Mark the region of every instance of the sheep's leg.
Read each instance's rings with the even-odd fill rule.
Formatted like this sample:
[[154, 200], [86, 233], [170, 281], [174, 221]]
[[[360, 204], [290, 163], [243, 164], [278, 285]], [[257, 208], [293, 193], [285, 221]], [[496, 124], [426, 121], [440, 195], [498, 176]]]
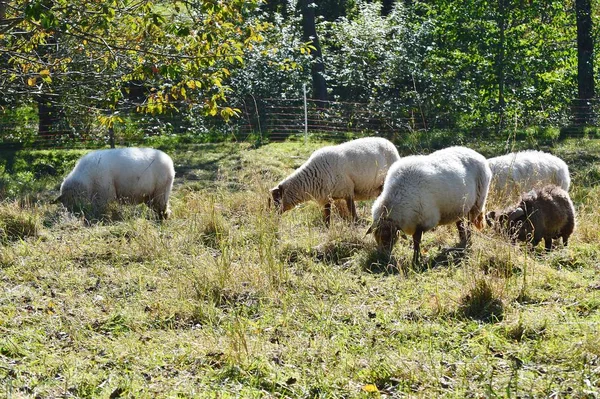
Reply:
[[567, 246], [569, 237], [573, 233], [575, 225], [574, 215], [570, 214], [569, 214], [566, 226], [562, 229], [561, 233], [563, 245], [565, 247]]
[[550, 250], [552, 241], [551, 238], [547, 240], [542, 235], [539, 229], [535, 231], [534, 230], [533, 237], [531, 243], [533, 248], [534, 248], [540, 243], [543, 238], [545, 242], [545, 246], [546, 250]]
[[[542, 238], [534, 236], [534, 238], [530, 241], [531, 243], [531, 249], [534, 250], [535, 248], [540, 242]], [[545, 245], [546, 246], [547, 246], [546, 242]]]
[[331, 202], [327, 202], [324, 206], [323, 214], [324, 216], [324, 221], [327, 228], [331, 227], [330, 226], [331, 214]]
[[468, 223], [461, 219], [461, 220], [457, 221], [456, 224], [459, 233], [460, 245], [466, 247], [466, 246], [470, 240], [470, 229]]
[[412, 261], [413, 265], [417, 265], [420, 261], [420, 244], [423, 232], [423, 230], [419, 227], [418, 227], [413, 235], [413, 259]]
[[352, 221], [355, 222], [359, 219], [358, 218], [354, 201], [353, 197], [348, 197], [344, 200], [346, 200], [346, 204], [351, 214]]
[[552, 250], [552, 237], [544, 237], [545, 249], [548, 252]]

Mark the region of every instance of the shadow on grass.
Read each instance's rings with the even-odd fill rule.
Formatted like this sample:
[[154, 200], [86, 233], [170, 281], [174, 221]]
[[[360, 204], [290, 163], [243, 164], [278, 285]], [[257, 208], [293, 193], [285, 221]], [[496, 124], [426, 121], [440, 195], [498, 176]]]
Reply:
[[399, 259], [395, 256], [383, 251], [377, 249], [371, 250], [361, 262], [362, 269], [370, 273], [391, 274], [398, 274], [402, 273], [405, 276], [411, 273], [422, 273], [440, 267], [446, 267], [451, 265], [460, 263], [467, 255], [467, 249], [463, 246], [457, 246], [444, 249], [437, 255], [423, 259], [421, 263], [414, 265], [411, 257]]
[[446, 248], [442, 249], [440, 253], [432, 257], [427, 258], [420, 265], [413, 267], [414, 270], [421, 272], [431, 269], [450, 266], [450, 265], [459, 263], [468, 256], [468, 252], [469, 248], [460, 244], [453, 247]]
[[[231, 164], [231, 166], [241, 168], [242, 159], [237, 149], [230, 148], [229, 150], [222, 148], [224, 145], [204, 145], [197, 150], [205, 154], [204, 157], [196, 155], [190, 151], [182, 156], [177, 158], [175, 166], [176, 179], [186, 178], [186, 180], [195, 180], [211, 182], [217, 177], [219, 168], [227, 164]], [[206, 174], [207, 176], [198, 177], [193, 171], [200, 171]]]
[[363, 248], [364, 244], [360, 242], [334, 241], [323, 243], [313, 248], [312, 253], [313, 258], [319, 261], [322, 261], [330, 264], [341, 265], [345, 263]]
[[503, 320], [505, 311], [504, 304], [499, 295], [487, 279], [478, 279], [468, 293], [462, 299], [456, 314], [461, 315], [467, 318], [480, 321], [487, 323], [495, 323]]
[[63, 225], [64, 223], [73, 224], [78, 224], [85, 227], [92, 227], [100, 225], [115, 225], [122, 222], [132, 221], [138, 219], [145, 219], [151, 222], [156, 226], [160, 226], [169, 219], [162, 219], [152, 210], [143, 204], [125, 204], [117, 202], [113, 202], [103, 211], [96, 210], [91, 206], [81, 206], [74, 209], [70, 210], [59, 204], [50, 208], [43, 213], [41, 220], [42, 225], [46, 228], [52, 228]]
[[360, 259], [359, 263], [363, 271], [374, 274], [393, 275], [398, 275], [401, 271], [404, 276], [407, 272], [407, 265], [401, 264], [396, 257], [386, 251], [382, 251], [377, 249], [373, 249], [365, 254], [363, 259]]

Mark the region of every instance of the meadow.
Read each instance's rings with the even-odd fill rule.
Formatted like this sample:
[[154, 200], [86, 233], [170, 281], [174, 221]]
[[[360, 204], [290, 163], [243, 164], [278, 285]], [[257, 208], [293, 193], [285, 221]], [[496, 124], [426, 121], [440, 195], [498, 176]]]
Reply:
[[[305, 161], [312, 151], [329, 143], [315, 140], [254, 145], [250, 143], [167, 145], [162, 149], [174, 158], [177, 174], [171, 201], [172, 217], [161, 224], [145, 206], [113, 206], [106, 220], [88, 223], [53, 202], [61, 180], [84, 151], [25, 151], [0, 155], [0, 257], [0, 397], [17, 398], [287, 397], [333, 398], [366, 397], [600, 397], [600, 141], [570, 138], [546, 148], [569, 163], [572, 175], [571, 195], [577, 209], [577, 226], [568, 246], [546, 254], [541, 245], [534, 252], [521, 245], [512, 245], [488, 228], [474, 233], [472, 245], [466, 252], [441, 256], [459, 240], [454, 226], [442, 227], [423, 235], [423, 266], [411, 267], [411, 240], [400, 240], [389, 260], [379, 254], [372, 236], [364, 236], [370, 221], [370, 202], [358, 203], [359, 223], [351, 224], [335, 212], [330, 230], [325, 228], [318, 205], [309, 202], [280, 216], [268, 207], [269, 189]], [[507, 143], [467, 140], [467, 145], [491, 157], [505, 152]], [[400, 144], [401, 155], [430, 152], [436, 144]], [[530, 146], [525, 142], [511, 142], [516, 149]]]

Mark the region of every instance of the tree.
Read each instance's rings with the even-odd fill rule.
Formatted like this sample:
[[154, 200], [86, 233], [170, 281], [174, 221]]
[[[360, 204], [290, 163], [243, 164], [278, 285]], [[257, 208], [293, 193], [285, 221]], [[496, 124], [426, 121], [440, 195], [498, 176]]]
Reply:
[[[145, 98], [137, 104], [137, 112], [160, 113], [177, 109], [183, 104], [200, 104], [203, 114], [230, 117], [237, 112], [227, 105], [228, 88], [225, 83], [232, 69], [241, 66], [245, 49], [260, 41], [264, 26], [259, 20], [254, 24], [246, 24], [247, 17], [256, 9], [258, 1], [232, 0], [226, 2], [215, 0], [193, 0], [184, 2], [151, 0], [111, 0], [103, 2], [92, 0], [17, 0], [5, 6], [6, 17], [0, 25], [0, 96], [23, 103], [32, 102], [37, 98], [40, 113], [49, 101], [66, 109], [87, 107], [87, 113], [94, 110], [105, 125], [109, 125], [119, 118], [117, 110], [126, 101], [131, 82], [143, 82]], [[40, 133], [44, 133], [46, 126], [40, 120]]]
[[320, 42], [317, 33], [315, 23], [315, 5], [308, 0], [299, 0], [298, 3], [302, 16], [303, 38], [304, 42], [311, 42], [314, 49], [311, 54], [313, 55], [313, 62], [311, 66], [312, 84], [313, 88], [312, 97], [317, 100], [323, 101], [327, 101], [327, 86], [324, 75], [325, 69]]
[[578, 124], [586, 124], [593, 121], [593, 111], [591, 101], [595, 96], [594, 69], [594, 63], [593, 52], [594, 46], [592, 32], [592, 17], [591, 0], [575, 0], [577, 27], [578, 79], [578, 98], [575, 105], [575, 122]]

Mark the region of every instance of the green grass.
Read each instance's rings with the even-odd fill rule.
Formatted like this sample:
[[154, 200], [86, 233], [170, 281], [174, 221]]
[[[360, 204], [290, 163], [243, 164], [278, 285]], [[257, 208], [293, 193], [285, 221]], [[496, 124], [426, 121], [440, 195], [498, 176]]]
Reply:
[[[279, 216], [267, 208], [268, 190], [300, 164], [324, 142], [277, 143], [256, 147], [245, 144], [217, 144], [177, 147], [169, 151], [176, 163], [177, 179], [172, 199], [172, 218], [160, 224], [144, 206], [121, 208], [114, 220], [89, 225], [49, 201], [56, 196], [61, 175], [45, 176], [14, 198], [0, 203], [0, 231], [10, 223], [12, 235], [0, 239], [0, 397], [365, 397], [489, 397], [594, 397], [600, 395], [600, 218], [599, 142], [566, 140], [551, 149], [571, 164], [578, 225], [569, 247], [547, 254], [508, 244], [490, 230], [475, 233], [472, 246], [465, 254], [444, 251], [459, 240], [454, 228], [442, 227], [423, 235], [423, 256], [428, 261], [422, 269], [412, 269], [410, 241], [400, 239], [390, 260], [380, 257], [371, 236], [366, 236], [371, 202], [360, 203], [358, 210], [364, 221], [353, 226], [335, 214], [329, 231], [323, 225], [319, 208], [312, 202]], [[504, 143], [481, 143], [479, 149], [489, 156]], [[11, 175], [4, 175], [8, 187], [12, 187]]]

